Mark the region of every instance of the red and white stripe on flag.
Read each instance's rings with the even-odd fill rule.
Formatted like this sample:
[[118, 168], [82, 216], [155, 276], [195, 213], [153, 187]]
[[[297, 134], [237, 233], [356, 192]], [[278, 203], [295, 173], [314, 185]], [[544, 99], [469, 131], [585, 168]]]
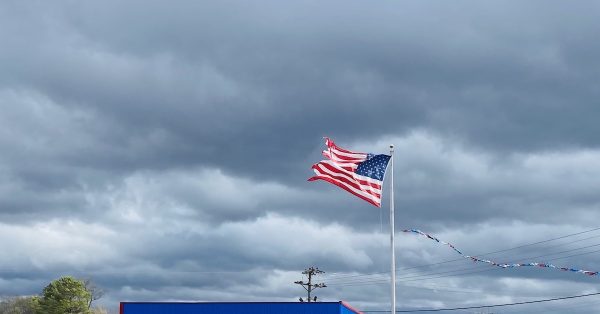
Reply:
[[330, 138], [325, 138], [325, 142], [327, 149], [323, 151], [323, 156], [328, 160], [323, 160], [312, 166], [316, 176], [311, 177], [308, 181], [323, 180], [335, 185], [378, 207], [381, 207], [381, 200], [383, 180], [359, 174], [357, 170], [361, 164], [373, 156], [366, 153], [354, 152], [338, 147]]

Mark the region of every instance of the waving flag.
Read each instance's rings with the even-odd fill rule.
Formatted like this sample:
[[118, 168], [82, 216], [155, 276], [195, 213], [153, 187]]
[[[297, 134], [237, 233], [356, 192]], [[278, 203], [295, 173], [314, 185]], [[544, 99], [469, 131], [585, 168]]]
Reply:
[[316, 175], [307, 180], [310, 181], [323, 180], [335, 185], [380, 208], [383, 182], [385, 173], [390, 156], [382, 154], [378, 155], [364, 153], [354, 152], [340, 148], [329, 138], [325, 138], [325, 143], [328, 148], [323, 151], [323, 156], [328, 159], [311, 166]]

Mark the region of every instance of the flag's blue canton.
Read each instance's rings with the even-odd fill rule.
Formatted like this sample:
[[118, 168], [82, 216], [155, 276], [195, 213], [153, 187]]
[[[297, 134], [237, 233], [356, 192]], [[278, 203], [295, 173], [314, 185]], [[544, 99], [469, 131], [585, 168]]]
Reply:
[[391, 156], [383, 154], [379, 155], [368, 154], [367, 160], [359, 164], [355, 172], [360, 175], [372, 178], [381, 181], [383, 181], [384, 176], [388, 162]]

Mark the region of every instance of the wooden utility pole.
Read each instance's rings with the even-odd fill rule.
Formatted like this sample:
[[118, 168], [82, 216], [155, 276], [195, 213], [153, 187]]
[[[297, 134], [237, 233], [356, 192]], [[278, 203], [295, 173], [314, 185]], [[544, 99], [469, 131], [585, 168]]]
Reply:
[[[317, 275], [318, 274], [324, 273], [325, 272], [320, 270], [316, 267], [311, 267], [302, 272], [302, 274], [307, 275], [308, 279], [308, 282], [306, 283], [303, 281], [297, 281], [293, 283], [298, 284], [302, 286], [307, 292], [307, 298], [306, 302], [316, 302], [317, 298], [315, 295], [311, 300], [311, 293], [314, 289], [328, 287], [323, 283], [313, 284], [312, 282], [313, 276]], [[303, 298], [299, 298], [300, 302], [304, 302]]]

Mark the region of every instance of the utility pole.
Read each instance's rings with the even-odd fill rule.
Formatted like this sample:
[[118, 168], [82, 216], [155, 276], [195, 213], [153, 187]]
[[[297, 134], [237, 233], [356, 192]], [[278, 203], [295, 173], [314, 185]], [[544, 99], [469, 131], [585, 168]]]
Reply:
[[[324, 273], [324, 271], [319, 270], [318, 267], [310, 267], [301, 273], [308, 276], [308, 282], [306, 283], [303, 281], [299, 281], [293, 282], [302, 286], [307, 292], [307, 298], [306, 302], [311, 302], [316, 302], [317, 298], [315, 295], [311, 300], [311, 293], [314, 289], [328, 287], [323, 283], [313, 284], [312, 282], [313, 276]], [[305, 302], [302, 298], [299, 298], [300, 302]]]

